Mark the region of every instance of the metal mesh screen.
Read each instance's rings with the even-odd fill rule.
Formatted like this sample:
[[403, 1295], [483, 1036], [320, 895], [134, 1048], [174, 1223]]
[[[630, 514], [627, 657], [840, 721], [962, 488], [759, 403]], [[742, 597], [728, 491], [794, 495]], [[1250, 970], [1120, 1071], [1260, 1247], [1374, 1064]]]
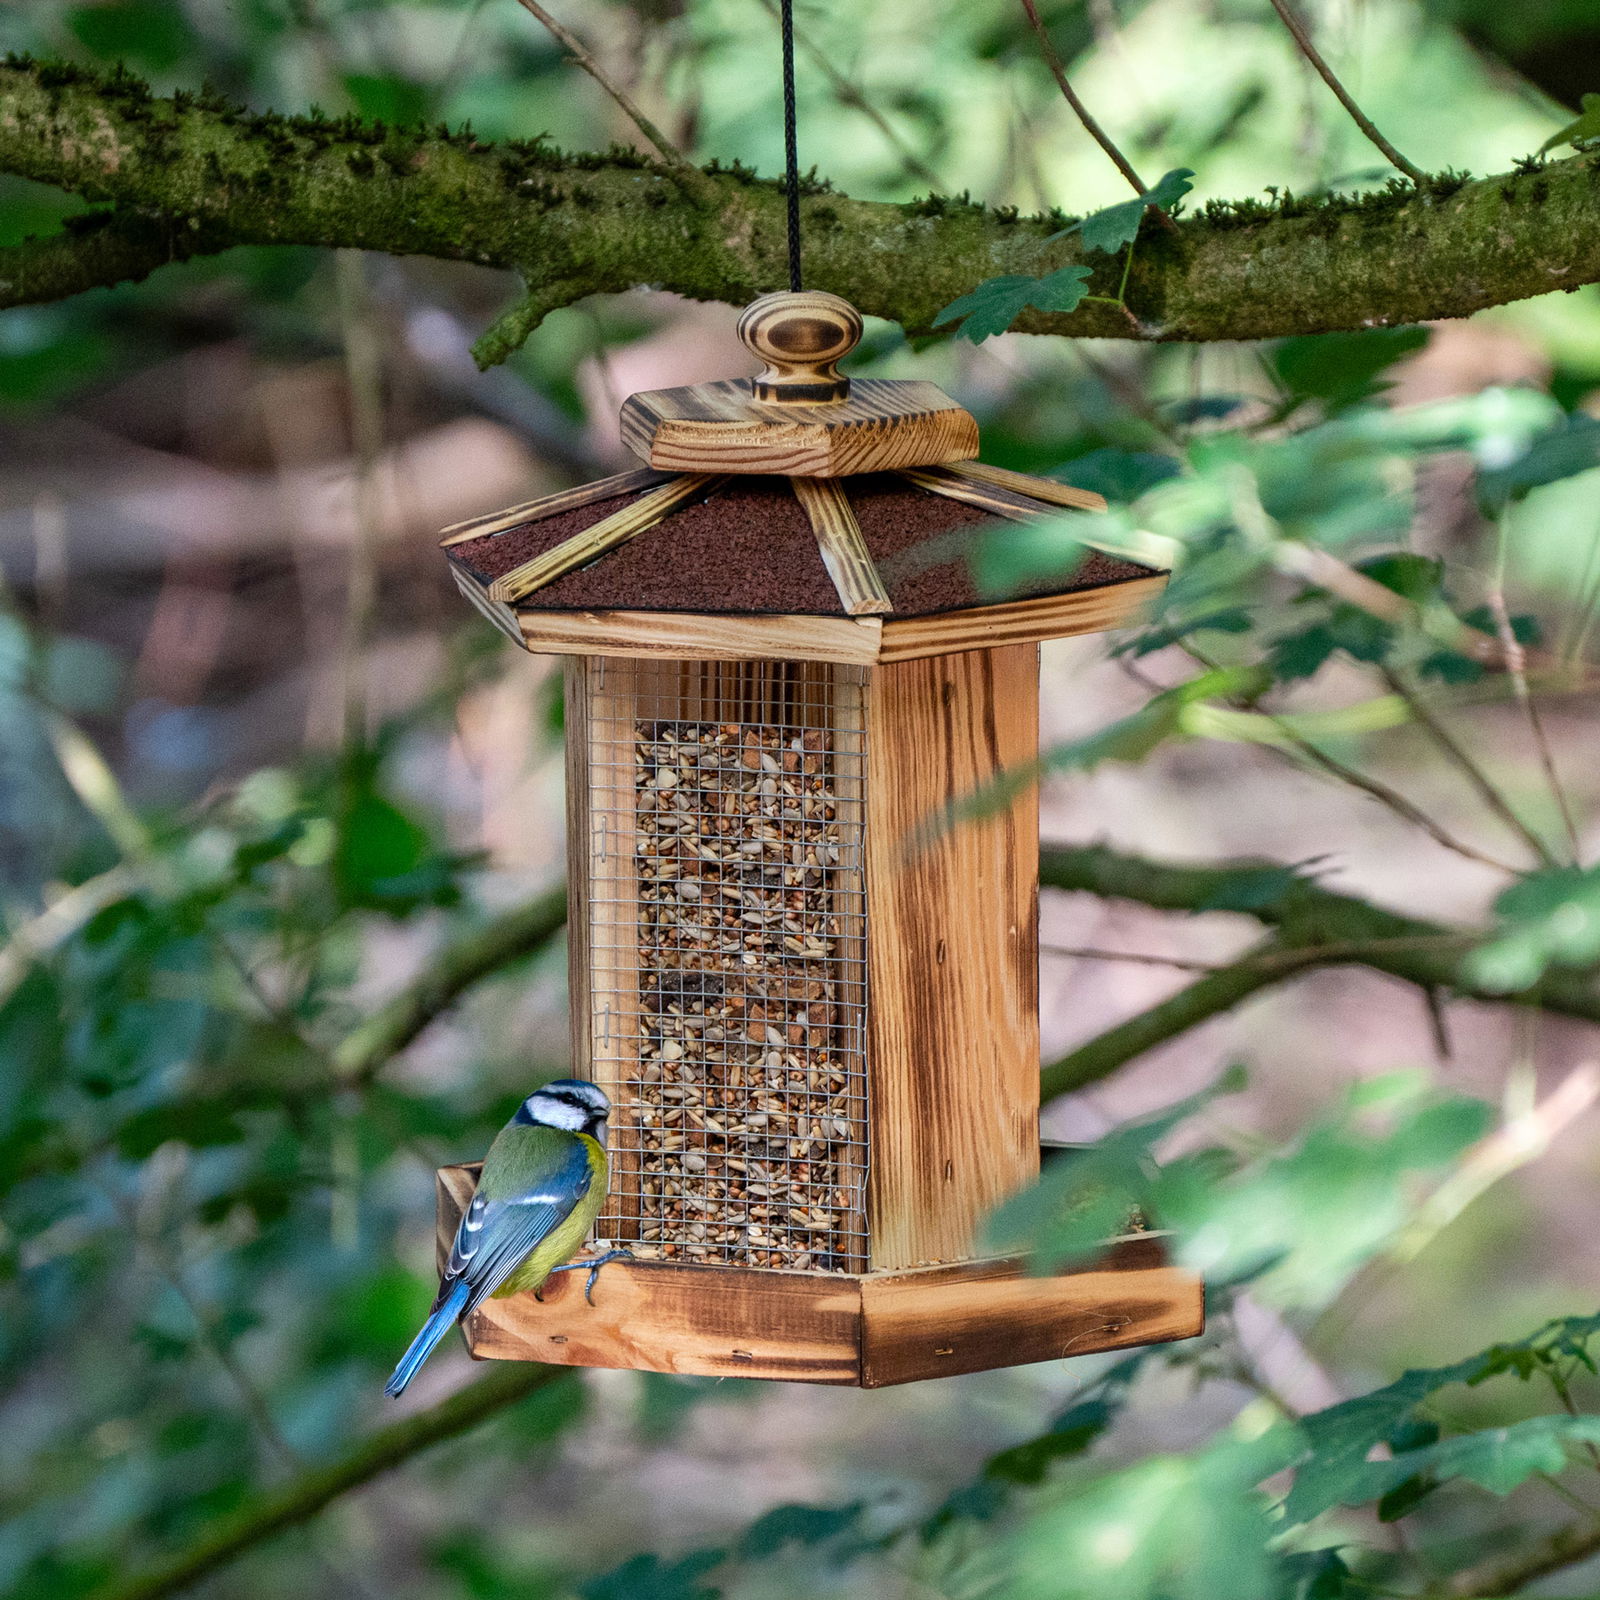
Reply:
[[604, 659], [588, 662], [590, 1052], [593, 1076], [613, 1094], [611, 1198], [598, 1230], [642, 1257], [817, 1271], [864, 1271], [866, 1258], [865, 908], [861, 870], [864, 670], [827, 664], [771, 662], [637, 662]]

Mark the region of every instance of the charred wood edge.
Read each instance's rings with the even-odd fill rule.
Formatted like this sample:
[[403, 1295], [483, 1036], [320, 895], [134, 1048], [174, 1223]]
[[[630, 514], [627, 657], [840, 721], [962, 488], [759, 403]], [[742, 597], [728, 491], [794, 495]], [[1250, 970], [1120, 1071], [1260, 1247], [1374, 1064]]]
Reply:
[[[136, 77], [13, 58], [0, 67], [0, 168], [113, 209], [73, 220], [64, 233], [0, 250], [0, 306], [43, 302], [146, 275], [168, 262], [248, 244], [344, 247], [465, 261], [521, 273], [528, 295], [479, 343], [480, 360], [503, 359], [549, 311], [589, 295], [651, 285], [695, 298], [742, 304], [783, 278], [784, 188], [745, 171], [707, 170], [703, 192], [689, 193], [676, 172], [630, 150], [567, 154], [539, 141], [487, 145], [465, 130], [396, 129], [354, 120], [252, 113], [208, 92], [156, 96]], [[1018, 331], [1136, 339], [1241, 340], [1434, 320], [1600, 279], [1600, 156], [1578, 155], [1542, 168], [1470, 181], [1451, 173], [1396, 192], [1213, 205], [1167, 232], [1150, 222], [1127, 288], [1132, 320], [1118, 307], [1088, 303], [1070, 315], [1028, 311]], [[810, 280], [916, 333], [973, 284], [1001, 273], [1046, 273], [1077, 259], [1079, 243], [1048, 239], [1065, 221], [1061, 213], [1029, 218], [938, 195], [907, 204], [860, 201], [824, 190], [805, 196]], [[1097, 254], [1092, 289], [1114, 297], [1121, 260]]]

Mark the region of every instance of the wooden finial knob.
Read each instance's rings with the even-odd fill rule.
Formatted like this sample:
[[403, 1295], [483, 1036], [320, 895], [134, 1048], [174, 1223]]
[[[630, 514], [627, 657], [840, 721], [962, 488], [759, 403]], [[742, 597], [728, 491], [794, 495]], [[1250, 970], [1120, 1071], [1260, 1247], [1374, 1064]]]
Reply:
[[843, 298], [821, 291], [783, 291], [764, 295], [746, 307], [738, 322], [738, 333], [745, 346], [766, 363], [765, 369], [751, 380], [755, 399], [779, 403], [818, 403], [846, 399], [851, 381], [836, 370], [836, 363], [858, 345], [864, 328], [860, 314]]

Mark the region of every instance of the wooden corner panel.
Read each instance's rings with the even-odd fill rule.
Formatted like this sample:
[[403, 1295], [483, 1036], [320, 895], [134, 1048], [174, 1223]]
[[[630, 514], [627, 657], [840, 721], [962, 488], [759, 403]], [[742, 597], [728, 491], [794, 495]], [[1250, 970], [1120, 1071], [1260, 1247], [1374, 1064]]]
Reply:
[[1204, 1329], [1202, 1284], [1193, 1274], [1167, 1264], [1160, 1249], [1136, 1249], [1124, 1255], [1115, 1248], [1088, 1270], [1047, 1277], [1025, 1276], [1016, 1261], [995, 1261], [907, 1274], [870, 1275], [861, 1280], [863, 1303], [860, 1384], [870, 1388], [1039, 1362], [1195, 1336]]
[[1038, 1169], [1039, 1043], [1037, 1008], [1038, 823], [1033, 778], [1038, 746], [1038, 648], [1023, 644], [881, 665], [868, 685], [866, 876], [868, 900], [870, 1162], [868, 1176], [870, 1265], [888, 1271], [972, 1259], [980, 1222], [997, 1204], [1034, 1179]]

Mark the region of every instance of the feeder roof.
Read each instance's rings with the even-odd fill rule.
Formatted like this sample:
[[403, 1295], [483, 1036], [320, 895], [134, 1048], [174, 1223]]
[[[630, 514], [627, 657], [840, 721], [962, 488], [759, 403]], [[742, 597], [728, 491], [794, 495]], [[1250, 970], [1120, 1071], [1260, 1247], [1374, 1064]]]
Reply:
[[[516, 601], [526, 611], [643, 610], [669, 612], [843, 616], [850, 614], [822, 558], [810, 519], [784, 478], [736, 477], [702, 491], [650, 528]], [[883, 616], [925, 616], [992, 604], [999, 596], [982, 593], [974, 576], [974, 560], [1014, 529], [977, 507], [945, 497], [893, 473], [881, 473], [843, 480], [841, 485], [890, 602]], [[635, 490], [509, 526], [450, 546], [447, 553], [466, 575], [486, 587], [627, 507], [641, 495]], [[1005, 591], [1006, 599], [1068, 593], [1151, 577], [1151, 568], [1091, 550], [1074, 568]]]
[[1105, 508], [1099, 495], [978, 462], [976, 423], [966, 411], [927, 382], [846, 379], [835, 365], [861, 335], [858, 313], [834, 295], [806, 292], [763, 296], [740, 319], [741, 338], [769, 366], [754, 378], [633, 395], [623, 407], [624, 436], [649, 466], [448, 529], [442, 539], [461, 590], [514, 639], [533, 651], [880, 661], [1103, 630], [1128, 620], [1164, 582], [1164, 574], [1096, 544], [1086, 523], [1082, 559], [999, 595], [984, 591], [978, 577], [1020, 522]]

